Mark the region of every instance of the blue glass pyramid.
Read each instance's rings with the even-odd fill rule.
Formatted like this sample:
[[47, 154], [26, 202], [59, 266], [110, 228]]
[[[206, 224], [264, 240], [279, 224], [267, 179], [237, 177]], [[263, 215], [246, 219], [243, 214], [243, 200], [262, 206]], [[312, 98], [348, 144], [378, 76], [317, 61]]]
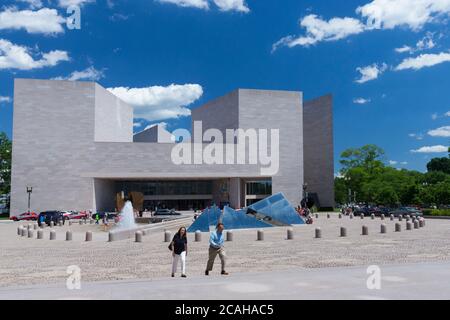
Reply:
[[187, 232], [194, 232], [198, 230], [202, 232], [209, 232], [210, 230], [210, 226], [216, 226], [219, 221], [222, 215], [222, 213], [220, 209], [216, 206], [212, 206], [205, 209], [202, 213], [187, 230]]
[[258, 220], [253, 217], [246, 214], [246, 210], [234, 210], [229, 207], [224, 207], [222, 219], [222, 223], [223, 223], [226, 230], [235, 229], [240, 229], [261, 228], [272, 227], [272, 225], [267, 223], [263, 221]]
[[284, 194], [280, 192], [276, 194], [255, 203], [248, 207], [258, 212], [268, 216], [275, 220], [289, 225], [294, 224], [304, 224], [303, 220], [294, 208], [290, 205], [289, 201], [285, 198]]

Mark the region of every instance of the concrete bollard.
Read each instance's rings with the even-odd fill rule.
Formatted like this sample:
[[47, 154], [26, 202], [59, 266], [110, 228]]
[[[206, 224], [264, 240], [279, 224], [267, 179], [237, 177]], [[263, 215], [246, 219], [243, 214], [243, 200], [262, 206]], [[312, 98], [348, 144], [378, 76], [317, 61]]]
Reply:
[[21, 227], [20, 225], [17, 229], [17, 235], [19, 235], [20, 237], [21, 233], [22, 225]]
[[414, 225], [414, 229], [419, 229], [419, 222], [416, 218], [413, 223]]
[[375, 218], [375, 214], [372, 214], [371, 217], [372, 220], [376, 219]]
[[37, 231], [37, 239], [43, 239], [44, 235], [44, 231], [41, 229]]
[[142, 236], [143, 236], [141, 231], [137, 231], [136, 233], [135, 231], [135, 242], [142, 242]]
[[401, 224], [400, 223], [396, 223], [395, 226], [395, 232], [401, 232]]
[[32, 228], [32, 224], [28, 224], [27, 226], [27, 230], [33, 229]]
[[171, 240], [171, 232], [169, 231], [165, 231], [164, 234], [164, 242], [171, 242], [172, 238]]
[[322, 235], [321, 228], [319, 227], [315, 229], [315, 238], [322, 238]]
[[347, 229], [344, 227], [340, 227], [340, 237], [346, 237], [347, 235]]
[[147, 231], [146, 230], [142, 230], [142, 235], [145, 236], [147, 235]]
[[408, 221], [406, 224], [406, 230], [412, 230], [412, 223]]
[[233, 241], [233, 232], [231, 231], [227, 231], [226, 234], [226, 241]]
[[50, 221], [50, 227], [53, 228], [54, 226], [54, 222], [52, 221]]
[[55, 230], [51, 230], [50, 233], [50, 240], [56, 240], [56, 231]]
[[201, 239], [202, 235], [200, 231], [198, 229], [195, 233], [195, 242], [201, 242]]
[[426, 220], [423, 218], [422, 217], [423, 226], [424, 228], [426, 224]]
[[111, 242], [115, 240], [114, 237], [114, 233], [110, 231], [108, 234], [108, 242]]
[[69, 226], [72, 226], [72, 221], [70, 219], [68, 222]]
[[381, 219], [381, 220], [385, 220], [385, 215], [383, 214], [380, 215]]
[[293, 240], [294, 238], [294, 232], [292, 228], [288, 228], [287, 231], [287, 240]]
[[419, 227], [422, 228], [423, 228], [425, 224], [425, 220], [424, 219], [420, 219], [419, 222]]
[[342, 215], [343, 214], [339, 213], [338, 218], [341, 219], [342, 219]]
[[317, 220], [319, 217], [319, 216], [316, 212], [315, 217]]
[[92, 233], [91, 231], [87, 231], [86, 233], [85, 240], [87, 242], [92, 241]]
[[38, 229], [38, 225], [36, 222], [33, 226], [33, 229], [36, 230]]
[[399, 215], [398, 220], [399, 221], [401, 222], [403, 220], [403, 216], [401, 215]]
[[28, 231], [28, 238], [33, 238], [34, 236], [34, 230], [30, 228]]
[[350, 219], [353, 219], [354, 217], [353, 213], [352, 212], [349, 216]]
[[73, 237], [72, 231], [71, 230], [67, 230], [69, 231], [66, 231], [66, 241], [72, 241]]
[[393, 221], [394, 220], [394, 216], [392, 213], [390, 216], [390, 220]]
[[24, 227], [22, 227], [21, 232], [21, 236], [24, 237], [27, 235], [27, 229]]
[[383, 234], [387, 233], [387, 228], [385, 224], [381, 224], [380, 231], [381, 234]]
[[82, 225], [83, 224], [83, 220], [79, 220], [79, 225]]
[[63, 222], [61, 221], [59, 221], [58, 224], [59, 227], [62, 227], [63, 226]]
[[91, 225], [94, 224], [94, 220], [92, 219], [90, 219], [89, 222]]
[[330, 214], [328, 213], [327, 215], [327, 219], [329, 219], [330, 218]]
[[361, 219], [364, 219], [364, 214], [363, 213], [360, 215]]
[[368, 227], [366, 226], [362, 226], [362, 235], [368, 235], [369, 234]]
[[264, 239], [264, 231], [262, 230], [257, 230], [257, 241], [263, 241]]
[[409, 222], [410, 220], [410, 216], [408, 215], [406, 215], [406, 222]]

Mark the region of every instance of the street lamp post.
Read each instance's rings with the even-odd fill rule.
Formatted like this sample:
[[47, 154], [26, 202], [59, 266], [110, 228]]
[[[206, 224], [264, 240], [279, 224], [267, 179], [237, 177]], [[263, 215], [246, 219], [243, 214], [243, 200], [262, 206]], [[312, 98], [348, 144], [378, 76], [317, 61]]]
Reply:
[[26, 189], [28, 196], [28, 213], [30, 213], [30, 202], [31, 198], [32, 188], [31, 186], [27, 186]]
[[307, 191], [308, 184], [305, 182], [304, 181], [303, 188], [303, 197], [302, 201], [304, 198], [305, 202], [306, 205], [304, 206], [307, 206], [307, 199], [308, 195], [306, 189]]

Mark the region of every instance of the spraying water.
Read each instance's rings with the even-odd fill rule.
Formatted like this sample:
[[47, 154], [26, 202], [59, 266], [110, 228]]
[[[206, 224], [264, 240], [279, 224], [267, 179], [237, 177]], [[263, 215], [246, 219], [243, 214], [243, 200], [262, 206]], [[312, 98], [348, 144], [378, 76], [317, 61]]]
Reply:
[[120, 221], [118, 225], [120, 229], [126, 229], [133, 228], [137, 226], [135, 222], [134, 213], [133, 207], [131, 201], [126, 201], [124, 206], [121, 212], [120, 213]]

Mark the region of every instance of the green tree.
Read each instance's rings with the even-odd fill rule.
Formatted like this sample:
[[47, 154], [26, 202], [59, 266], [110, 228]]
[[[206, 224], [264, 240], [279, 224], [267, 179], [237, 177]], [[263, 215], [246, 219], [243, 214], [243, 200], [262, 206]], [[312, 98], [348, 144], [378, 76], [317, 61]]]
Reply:
[[369, 173], [373, 173], [377, 168], [381, 168], [385, 165], [383, 165], [384, 150], [377, 146], [372, 144], [368, 144], [359, 148], [352, 148], [344, 150], [341, 154], [341, 158], [340, 163], [342, 166], [342, 172], [344, 173], [353, 168], [360, 167], [365, 169]]
[[11, 170], [11, 158], [12, 144], [10, 140], [7, 135], [3, 131], [0, 134], [0, 194], [7, 194], [10, 192]]
[[447, 174], [450, 174], [450, 158], [446, 157], [441, 157], [443, 158], [434, 158], [429, 161], [431, 162], [428, 162], [427, 167], [428, 172], [443, 172]]

